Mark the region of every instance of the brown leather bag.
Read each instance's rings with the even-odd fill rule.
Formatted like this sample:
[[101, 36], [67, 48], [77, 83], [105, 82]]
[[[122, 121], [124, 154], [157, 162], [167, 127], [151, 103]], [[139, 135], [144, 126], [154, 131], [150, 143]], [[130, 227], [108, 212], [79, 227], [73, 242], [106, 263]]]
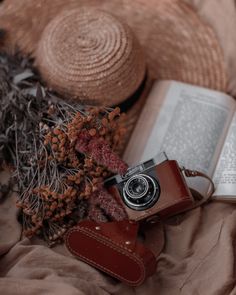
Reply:
[[91, 221], [83, 221], [79, 223], [79, 225], [69, 230], [65, 238], [65, 244], [70, 252], [81, 260], [93, 266], [130, 285], [136, 286], [142, 284], [146, 278], [154, 274], [156, 270], [156, 258], [161, 251], [164, 244], [164, 237], [162, 228], [157, 229], [155, 224], [155, 231], [150, 225], [150, 228], [145, 230], [147, 232], [148, 230], [153, 231], [154, 237], [150, 243], [153, 250], [155, 249], [156, 256], [154, 254], [149, 248], [139, 241], [138, 237], [139, 223], [135, 222], [131, 222], [128, 220], [123, 220], [125, 221], [102, 223], [98, 223]]

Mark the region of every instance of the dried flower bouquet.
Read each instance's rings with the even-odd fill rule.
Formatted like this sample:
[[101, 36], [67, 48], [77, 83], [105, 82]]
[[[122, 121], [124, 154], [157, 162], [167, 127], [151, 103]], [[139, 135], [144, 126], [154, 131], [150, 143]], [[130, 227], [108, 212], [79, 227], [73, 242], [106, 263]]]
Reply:
[[21, 210], [20, 218], [23, 225], [24, 234], [29, 237], [37, 235], [45, 239], [50, 246], [62, 238], [66, 229], [85, 217], [99, 221], [106, 221], [111, 219], [120, 220], [126, 217], [124, 210], [107, 192], [103, 187], [103, 179], [113, 173], [124, 173], [128, 167], [116, 154], [121, 146], [125, 129], [122, 123], [124, 119], [118, 108], [94, 107], [63, 100], [56, 94], [41, 85], [39, 76], [35, 73], [29, 60], [18, 56], [9, 56], [1, 53], [0, 58], [0, 162], [10, 164], [14, 167], [14, 176], [17, 183], [18, 195], [17, 205]]

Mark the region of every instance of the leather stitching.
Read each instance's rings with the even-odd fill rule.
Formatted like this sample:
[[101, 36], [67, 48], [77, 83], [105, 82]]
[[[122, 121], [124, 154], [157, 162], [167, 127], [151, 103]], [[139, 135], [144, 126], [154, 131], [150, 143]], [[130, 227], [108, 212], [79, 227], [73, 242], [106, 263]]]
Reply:
[[[112, 242], [105, 237], [99, 234], [100, 233], [96, 234], [101, 237], [97, 239], [97, 237], [90, 229], [81, 227], [81, 228], [72, 229], [66, 236], [66, 244], [70, 251], [80, 257], [85, 261], [116, 277], [117, 278], [122, 280], [130, 284], [136, 285], [137, 284], [142, 281], [145, 277], [145, 269], [143, 265], [140, 261], [140, 259], [134, 252], [132, 257], [128, 252], [127, 254], [127, 249], [121, 245], [119, 245], [119, 248]], [[108, 247], [128, 257], [132, 260], [137, 263], [140, 268], [141, 272], [141, 276], [138, 280], [134, 281], [130, 281], [123, 277], [115, 273], [109, 269], [99, 264], [80, 254], [74, 249], [70, 246], [69, 240], [69, 236], [74, 232], [81, 232], [81, 233], [86, 235], [89, 237], [94, 239]]]
[[[103, 238], [108, 239], [102, 235], [96, 234], [102, 238], [102, 240], [97, 238], [91, 230], [87, 228], [79, 228], [81, 229], [74, 229], [70, 231], [66, 237], [66, 244], [72, 253], [77, 255], [92, 264], [111, 274], [116, 277], [127, 282], [128, 283], [137, 284], [145, 278], [145, 270], [142, 263], [140, 263], [139, 258], [135, 257], [136, 259], [132, 256], [127, 253], [127, 249], [120, 245], [118, 246], [122, 248], [126, 251], [121, 251], [120, 249], [115, 247], [115, 243], [114, 245], [108, 244], [112, 241], [107, 240], [110, 242], [108, 243]], [[125, 255], [135, 262], [140, 266], [141, 271], [141, 275], [140, 279], [136, 281], [132, 281], [132, 282], [119, 275], [118, 275], [109, 269], [99, 264], [80, 254], [70, 246], [68, 239], [69, 239], [69, 235], [73, 233], [74, 232], [80, 232], [88, 236], [89, 237], [93, 238], [99, 242], [104, 244], [106, 246], [110, 247], [110, 248], [119, 252]], [[134, 256], [136, 256], [135, 254], [134, 252]]]

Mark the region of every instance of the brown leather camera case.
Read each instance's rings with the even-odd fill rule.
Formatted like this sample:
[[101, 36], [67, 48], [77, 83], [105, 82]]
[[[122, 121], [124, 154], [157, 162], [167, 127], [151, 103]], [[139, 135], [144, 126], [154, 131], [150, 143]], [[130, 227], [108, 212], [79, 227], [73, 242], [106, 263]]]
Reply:
[[144, 280], [155, 272], [157, 263], [154, 254], [137, 239], [139, 224], [125, 220], [120, 222], [98, 223], [91, 221], [82, 221], [75, 227], [69, 230], [65, 238], [65, 244], [70, 252], [81, 260], [99, 269], [124, 282], [130, 285], [136, 286], [141, 284]]
[[159, 198], [154, 206], [146, 210], [140, 211], [133, 210], [126, 206], [122, 201], [119, 191], [115, 185], [108, 188], [108, 191], [122, 204], [126, 211], [130, 220], [138, 221], [145, 219], [149, 217], [155, 218], [155, 216], [164, 217], [168, 217], [184, 211], [188, 208], [192, 206], [194, 201], [191, 193], [187, 185], [183, 175], [181, 171], [177, 162], [173, 160], [168, 160], [159, 164], [155, 167], [155, 171], [160, 184], [161, 189], [161, 193]]

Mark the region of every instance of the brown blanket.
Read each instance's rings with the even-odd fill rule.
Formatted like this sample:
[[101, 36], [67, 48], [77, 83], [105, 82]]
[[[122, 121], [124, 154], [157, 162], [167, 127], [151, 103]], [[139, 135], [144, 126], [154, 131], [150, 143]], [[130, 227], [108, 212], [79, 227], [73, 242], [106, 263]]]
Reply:
[[128, 287], [103, 274], [86, 264], [72, 257], [62, 245], [52, 249], [48, 248], [42, 241], [31, 241], [26, 238], [20, 240], [21, 228], [16, 220], [17, 212], [14, 205], [15, 197], [13, 193], [2, 202], [0, 208], [0, 294], [25, 294], [65, 294], [69, 295], [74, 294], [160, 294], [164, 295], [189, 294], [217, 295], [235, 294], [235, 266], [234, 262], [236, 229], [236, 211], [234, 205], [218, 203], [211, 203], [202, 208], [198, 208], [190, 212], [171, 218], [164, 224], [166, 239], [164, 250], [158, 259], [158, 268], [156, 274], [147, 280], [142, 286], [135, 288]]
[[[17, 214], [14, 203], [14, 193], [0, 201], [0, 294], [8, 295], [19, 294], [25, 295], [30, 294], [64, 294], [68, 295], [81, 294], [147, 294], [176, 295], [180, 294], [187, 295], [221, 295], [236, 294], [236, 271], [234, 258], [236, 252], [235, 248], [236, 234], [236, 205], [219, 203], [215, 202], [173, 218], [164, 224], [166, 240], [164, 249], [158, 260], [158, 268], [156, 274], [150, 278], [141, 287], [132, 288], [116, 281], [84, 263], [72, 258], [63, 245], [51, 249], [39, 241], [31, 241], [25, 238], [21, 240], [21, 228], [16, 218]], [[231, 94], [236, 94], [236, 80], [235, 76], [236, 66], [236, 11], [234, 1], [230, 0], [185, 0], [194, 4], [203, 18], [213, 26], [219, 38], [224, 51], [226, 62], [229, 72]], [[7, 177], [2, 175], [1, 179]]]

